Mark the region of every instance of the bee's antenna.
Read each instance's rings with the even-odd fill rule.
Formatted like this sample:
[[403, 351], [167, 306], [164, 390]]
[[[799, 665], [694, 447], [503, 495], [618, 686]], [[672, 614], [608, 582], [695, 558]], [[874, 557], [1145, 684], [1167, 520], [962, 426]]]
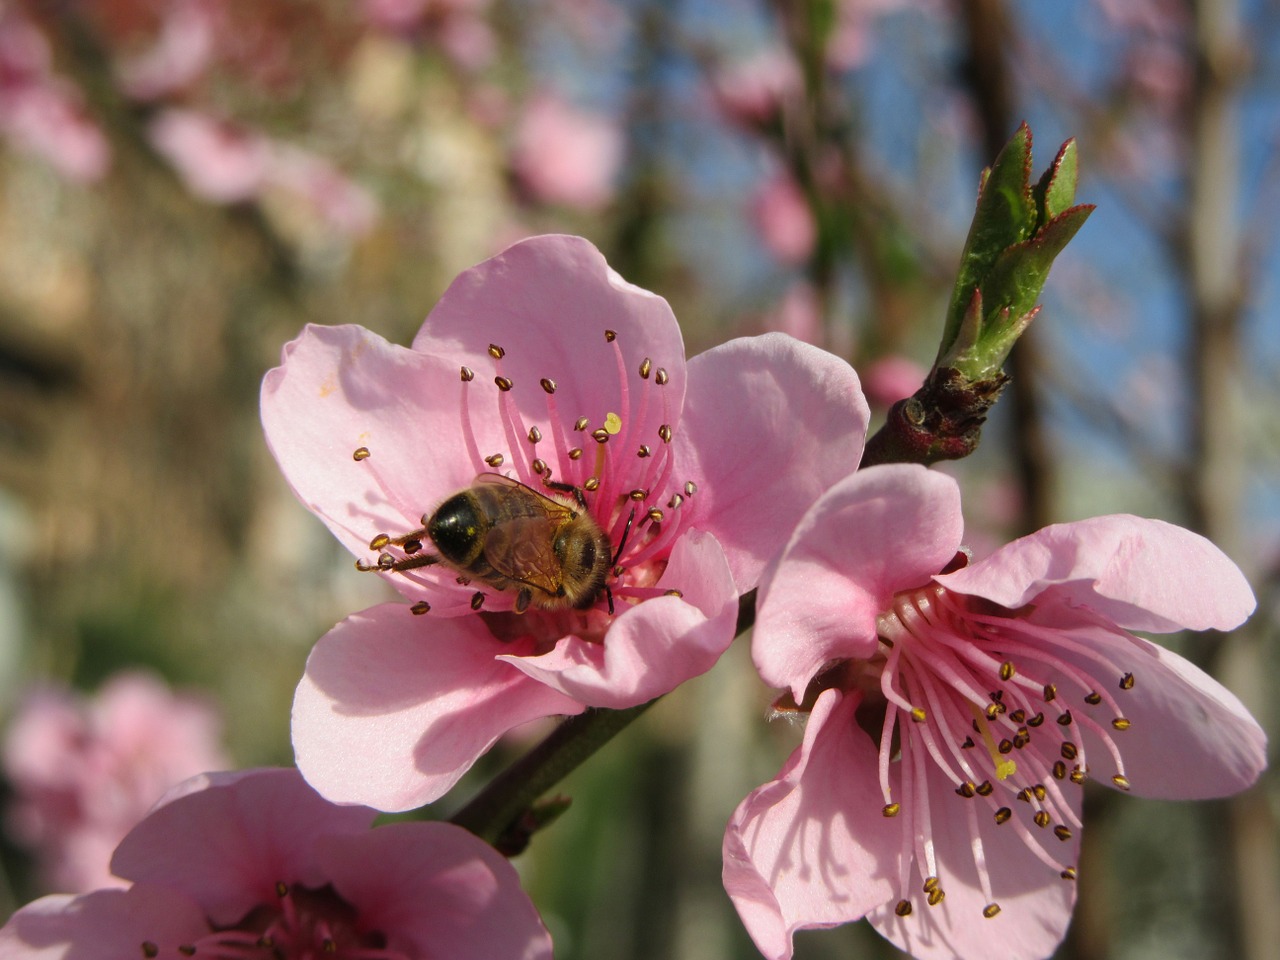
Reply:
[[607, 583], [604, 588], [606, 593], [608, 606], [608, 611], [610, 616], [613, 616], [615, 612], [613, 597], [612, 592]]

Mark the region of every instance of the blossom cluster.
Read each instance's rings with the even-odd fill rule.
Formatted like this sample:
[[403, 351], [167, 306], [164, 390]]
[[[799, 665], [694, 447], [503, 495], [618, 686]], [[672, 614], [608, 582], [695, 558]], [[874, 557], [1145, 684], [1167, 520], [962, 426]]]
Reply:
[[1157, 520], [1119, 515], [1053, 526], [970, 560], [956, 481], [918, 465], [859, 466], [870, 415], [856, 373], [841, 359], [779, 333], [731, 341], [689, 359], [669, 304], [622, 279], [584, 239], [550, 235], [521, 242], [456, 278], [406, 349], [358, 326], [307, 327], [262, 382], [261, 411], [268, 445], [296, 495], [353, 554], [360, 575], [382, 577], [401, 597], [345, 618], [315, 644], [294, 699], [292, 721], [297, 770], [211, 776], [182, 787], [128, 835], [111, 862], [127, 889], [36, 901], [0, 931], [0, 953], [12, 957], [248, 955], [268, 949], [287, 957], [550, 957], [550, 940], [507, 864], [479, 840], [448, 824], [402, 823], [368, 829], [373, 810], [406, 811], [441, 798], [499, 737], [533, 719], [639, 706], [708, 670], [736, 636], [741, 602], [755, 591], [754, 664], [778, 695], [774, 712], [807, 717], [803, 740], [775, 777], [742, 800], [724, 834], [724, 885], [756, 945], [769, 960], [791, 958], [794, 932], [866, 918], [889, 940], [918, 958], [952, 957], [1045, 958], [1064, 936], [1077, 888], [1083, 783], [1164, 799], [1223, 796], [1251, 785], [1265, 765], [1265, 735], [1239, 700], [1203, 671], [1137, 633], [1235, 628], [1253, 611], [1254, 597], [1241, 572], [1208, 540]]

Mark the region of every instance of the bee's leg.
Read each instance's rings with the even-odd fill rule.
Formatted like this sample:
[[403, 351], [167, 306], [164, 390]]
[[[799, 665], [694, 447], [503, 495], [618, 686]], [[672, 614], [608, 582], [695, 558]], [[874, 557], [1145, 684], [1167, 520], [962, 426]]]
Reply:
[[608, 612], [610, 616], [614, 616], [615, 612], [613, 596], [612, 592], [608, 585], [604, 587], [606, 594], [608, 606]]
[[630, 513], [618, 546], [611, 561], [611, 566], [616, 566], [629, 536], [635, 517], [635, 508], [633, 507]]
[[432, 554], [416, 554], [396, 560], [389, 552], [380, 554], [375, 564], [368, 564], [360, 560], [355, 561], [357, 569], [363, 571], [393, 571], [397, 572], [430, 566], [439, 562], [440, 558]]
[[589, 508], [588, 507], [584, 494], [581, 488], [572, 484], [559, 481], [546, 481], [545, 484], [549, 489], [572, 496], [576, 503], [585, 511]]

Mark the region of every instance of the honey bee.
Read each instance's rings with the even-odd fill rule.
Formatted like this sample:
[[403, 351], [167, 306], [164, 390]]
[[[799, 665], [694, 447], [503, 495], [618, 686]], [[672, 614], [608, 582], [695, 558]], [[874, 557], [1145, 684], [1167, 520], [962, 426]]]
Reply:
[[[614, 604], [605, 582], [613, 561], [609, 537], [589, 514], [582, 491], [568, 484], [550, 484], [558, 493], [544, 494], [516, 480], [494, 473], [483, 473], [469, 487], [448, 497], [429, 517], [424, 517], [424, 528], [395, 539], [378, 537], [371, 546], [400, 545], [408, 556], [396, 561], [385, 553], [378, 564], [381, 569], [404, 570], [444, 562], [465, 577], [477, 579], [500, 591], [516, 587], [515, 613], [524, 613], [531, 606], [543, 609], [571, 608], [586, 609], [593, 605], [603, 591], [609, 594], [610, 613]], [[438, 553], [422, 553], [422, 536], [428, 537]]]

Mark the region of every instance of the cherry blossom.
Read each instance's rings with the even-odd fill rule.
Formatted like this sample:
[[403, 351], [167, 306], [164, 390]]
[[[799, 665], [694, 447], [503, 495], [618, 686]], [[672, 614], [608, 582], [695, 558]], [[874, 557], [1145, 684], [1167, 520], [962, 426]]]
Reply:
[[614, 192], [614, 183], [623, 153], [622, 133], [616, 122], [608, 116], [579, 109], [555, 94], [544, 92], [532, 98], [520, 119], [512, 152], [512, 166], [521, 186], [537, 201], [595, 211], [609, 202]]
[[1236, 697], [1188, 661], [1130, 632], [1234, 628], [1253, 611], [1254, 597], [1238, 568], [1204, 538], [1157, 520], [1112, 516], [1051, 526], [970, 564], [959, 550], [963, 533], [956, 482], [917, 466], [869, 467], [837, 484], [814, 505], [761, 583], [752, 654], [766, 683], [789, 689], [778, 707], [809, 712], [804, 740], [775, 779], [751, 793], [735, 812], [725, 837], [724, 883], [757, 945], [770, 960], [791, 957], [793, 932], [867, 917], [882, 935], [918, 958], [1048, 957], [1062, 938], [1074, 903], [1081, 825], [1081, 784], [1087, 780], [1147, 797], [1192, 799], [1224, 796], [1251, 785], [1265, 765], [1265, 735]]
[[509, 862], [462, 828], [443, 823], [405, 822], [369, 829], [376, 812], [366, 807], [332, 805], [321, 799], [292, 768], [203, 775], [176, 788], [118, 847], [111, 865], [130, 887], [42, 898], [17, 911], [0, 932], [0, 955], [13, 960], [115, 960], [122, 957], [168, 960], [196, 957], [296, 960], [322, 956], [338, 960], [416, 960], [442, 956], [491, 960], [551, 960], [551, 941]]
[[220, 744], [221, 720], [212, 705], [189, 695], [173, 693], [163, 682], [146, 673], [129, 672], [115, 675], [92, 699], [82, 700], [65, 689], [50, 687], [33, 691], [18, 708], [5, 737], [3, 764], [14, 795], [6, 816], [9, 835], [36, 853], [46, 888], [77, 893], [121, 882], [112, 877], [108, 866], [112, 849], [170, 787], [204, 770], [227, 766]]
[[[268, 443], [296, 494], [358, 558], [357, 565], [383, 576], [411, 602], [379, 605], [342, 621], [316, 644], [295, 697], [293, 740], [300, 770], [327, 797], [393, 810], [437, 799], [502, 733], [537, 717], [642, 704], [709, 668], [734, 637], [738, 595], [754, 587], [765, 563], [822, 490], [857, 466], [868, 413], [851, 367], [828, 354], [778, 334], [730, 341], [686, 362], [680, 331], [666, 301], [619, 278], [593, 246], [578, 237], [546, 236], [526, 240], [458, 277], [428, 317], [411, 348], [397, 347], [359, 326], [310, 327], [284, 349], [284, 362], [263, 381], [262, 414]], [[485, 474], [501, 474], [594, 519], [613, 552], [601, 583], [574, 605], [531, 587], [499, 588], [475, 572], [414, 558], [432, 554], [423, 518]]]

